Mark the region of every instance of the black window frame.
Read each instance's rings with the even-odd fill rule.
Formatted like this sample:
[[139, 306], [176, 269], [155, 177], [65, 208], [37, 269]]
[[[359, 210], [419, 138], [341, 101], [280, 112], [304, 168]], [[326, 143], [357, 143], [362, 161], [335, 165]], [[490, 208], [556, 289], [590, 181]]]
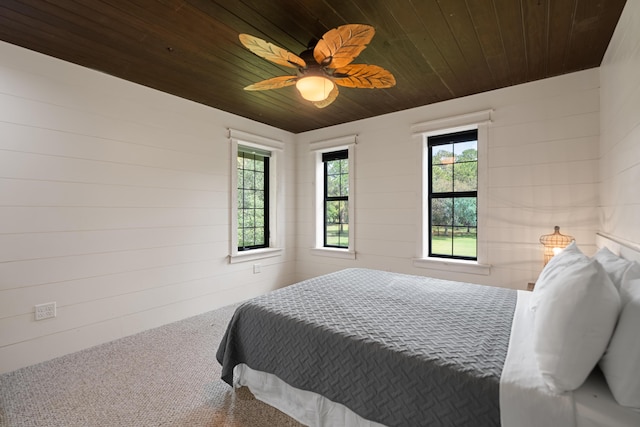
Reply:
[[[478, 141], [478, 129], [472, 129], [463, 131], [437, 135], [427, 137], [428, 153], [428, 169], [429, 183], [428, 188], [429, 236], [428, 249], [429, 257], [475, 261], [478, 259], [477, 223], [478, 181], [478, 176], [476, 175], [476, 191], [467, 191], [433, 192], [433, 147], [438, 146], [473, 141]], [[453, 231], [451, 240], [452, 246], [452, 255], [433, 253], [433, 219], [432, 200], [441, 198], [444, 199], [454, 199], [454, 207], [456, 198], [476, 198], [476, 257], [471, 257], [467, 256], [453, 255], [453, 244], [454, 240]], [[452, 222], [456, 214], [452, 211]], [[455, 223], [450, 225], [454, 227]], [[478, 163], [477, 157], [475, 162]], [[453, 178], [455, 183], [455, 175]]]
[[[248, 245], [240, 246], [240, 239], [239, 239], [237, 248], [239, 252], [257, 249], [268, 248], [270, 239], [269, 218], [270, 185], [269, 178], [270, 174], [269, 169], [269, 164], [270, 152], [256, 149], [238, 146], [237, 157], [250, 158], [254, 160], [260, 159], [264, 164], [263, 171], [263, 183], [264, 201], [262, 210], [264, 221], [263, 227], [244, 227], [244, 214], [242, 224], [239, 218], [236, 233], [240, 230], [251, 228], [256, 229], [262, 229], [264, 238], [264, 243], [260, 244]], [[241, 210], [247, 210], [239, 206], [241, 200], [243, 200], [245, 190], [251, 190], [240, 186], [240, 182], [238, 182], [237, 189], [237, 198], [236, 202], [238, 211], [238, 217]], [[253, 172], [261, 172], [253, 169]], [[242, 170], [249, 170], [243, 167]], [[259, 209], [253, 208], [254, 211]], [[242, 238], [242, 242], [246, 241]], [[237, 173], [240, 168], [235, 172]]]
[[[328, 196], [328, 162], [336, 160], [348, 160], [348, 148], [340, 150], [322, 153], [324, 187], [323, 196], [323, 247], [329, 248], [348, 249], [350, 242], [348, 242], [347, 246], [335, 245], [331, 245], [327, 243], [328, 232], [327, 225], [327, 203], [337, 201], [346, 201], [348, 208], [349, 199], [349, 195], [343, 196]], [[349, 179], [349, 175], [352, 171], [348, 170], [347, 179]], [[347, 225], [349, 226], [349, 222], [347, 221]], [[351, 188], [347, 191], [350, 192]]]

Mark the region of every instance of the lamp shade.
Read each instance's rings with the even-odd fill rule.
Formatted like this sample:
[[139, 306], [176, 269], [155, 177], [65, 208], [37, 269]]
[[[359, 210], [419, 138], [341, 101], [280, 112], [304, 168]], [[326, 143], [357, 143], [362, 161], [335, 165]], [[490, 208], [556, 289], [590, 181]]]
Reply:
[[297, 80], [296, 87], [303, 98], [309, 101], [322, 101], [326, 99], [334, 88], [334, 83], [328, 78], [321, 76], [306, 76], [308, 77], [303, 77]]
[[546, 265], [552, 257], [558, 253], [564, 248], [570, 244], [574, 239], [572, 236], [560, 234], [560, 226], [554, 226], [554, 233], [541, 236], [540, 241], [544, 247], [544, 265]]

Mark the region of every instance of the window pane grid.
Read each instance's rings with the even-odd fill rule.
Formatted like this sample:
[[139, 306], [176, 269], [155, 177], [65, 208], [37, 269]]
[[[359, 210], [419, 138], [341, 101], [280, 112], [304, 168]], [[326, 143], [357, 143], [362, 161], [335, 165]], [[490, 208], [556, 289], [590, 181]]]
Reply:
[[347, 248], [348, 246], [349, 229], [348, 214], [348, 201], [331, 201], [326, 203], [326, 207], [325, 218], [329, 219], [325, 224], [325, 246], [330, 247], [336, 247]]
[[238, 152], [238, 213], [237, 217], [238, 225], [238, 250], [245, 250], [266, 247], [268, 246], [268, 198], [267, 194], [268, 186], [268, 158], [257, 153]]
[[476, 260], [477, 256], [477, 131], [467, 131], [429, 138], [429, 172], [430, 180], [429, 191], [430, 237], [429, 256]]
[[337, 152], [323, 153], [324, 173], [324, 247], [349, 248], [349, 229], [348, 206], [349, 182], [349, 173], [348, 154], [347, 150], [342, 150]]

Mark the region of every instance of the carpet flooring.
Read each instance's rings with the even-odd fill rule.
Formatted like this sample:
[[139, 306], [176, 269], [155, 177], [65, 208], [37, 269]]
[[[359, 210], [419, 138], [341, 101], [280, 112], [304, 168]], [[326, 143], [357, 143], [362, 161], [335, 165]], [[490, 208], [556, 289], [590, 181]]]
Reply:
[[14, 371], [0, 376], [0, 427], [43, 426], [49, 427], [98, 426], [178, 426], [277, 427], [302, 426], [299, 423], [275, 409], [255, 399], [247, 388], [234, 390], [220, 379], [221, 368], [215, 358], [215, 353], [235, 306], [228, 306], [200, 315], [42, 363]]

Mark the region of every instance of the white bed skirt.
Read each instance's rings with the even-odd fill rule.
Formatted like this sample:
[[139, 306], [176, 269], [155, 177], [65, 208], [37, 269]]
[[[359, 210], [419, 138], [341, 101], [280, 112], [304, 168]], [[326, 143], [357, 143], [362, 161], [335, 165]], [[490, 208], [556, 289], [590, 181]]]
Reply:
[[334, 427], [338, 426], [361, 427], [385, 427], [381, 424], [364, 419], [343, 405], [332, 401], [316, 393], [298, 389], [289, 385], [274, 375], [254, 370], [244, 364], [239, 364], [234, 369], [234, 387], [247, 386], [256, 398], [278, 409], [301, 423], [311, 427]]

